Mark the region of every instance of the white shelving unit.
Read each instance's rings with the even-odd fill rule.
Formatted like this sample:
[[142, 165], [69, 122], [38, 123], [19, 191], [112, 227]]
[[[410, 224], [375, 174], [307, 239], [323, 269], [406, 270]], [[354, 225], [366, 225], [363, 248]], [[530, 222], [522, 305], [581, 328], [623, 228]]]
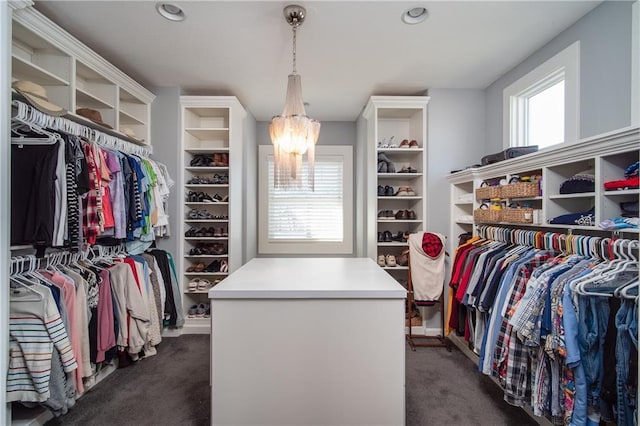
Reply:
[[[362, 114], [366, 122], [366, 172], [366, 207], [367, 211], [365, 252], [368, 257], [377, 260], [378, 256], [390, 254], [396, 256], [408, 249], [407, 240], [385, 241], [384, 236], [386, 230], [394, 236], [400, 233], [422, 231], [426, 225], [426, 193], [427, 111], [428, 97], [380, 96], [372, 96]], [[411, 187], [416, 194], [412, 196], [388, 195], [378, 195], [378, 186], [393, 188], [393, 193], [397, 195], [399, 187]], [[399, 281], [406, 282], [407, 266], [383, 266], [383, 268]], [[394, 166], [395, 172], [378, 172], [378, 156], [385, 156]], [[400, 210], [414, 211], [415, 219], [396, 219], [395, 214]], [[394, 214], [393, 218], [378, 217], [378, 212], [390, 209]], [[417, 146], [400, 148], [401, 141], [416, 141]], [[410, 167], [414, 172], [400, 172]], [[391, 143], [397, 147], [384, 146]]]
[[[181, 101], [181, 124], [182, 128], [181, 161], [183, 168], [181, 179], [181, 215], [183, 219], [181, 230], [182, 239], [179, 266], [185, 313], [193, 306], [208, 303], [207, 292], [210, 288], [189, 291], [189, 283], [193, 280], [207, 280], [213, 284], [222, 280], [242, 264], [242, 201], [243, 121], [247, 115], [245, 110], [235, 97], [225, 96], [182, 96]], [[210, 318], [187, 317], [183, 333], [210, 333]], [[223, 198], [228, 197], [228, 201], [208, 202], [187, 200], [190, 192], [202, 193]], [[224, 155], [228, 158], [227, 165], [191, 165], [194, 158], [205, 158], [222, 160]], [[190, 181], [195, 177], [213, 179], [217, 176], [226, 178], [226, 183], [194, 183]], [[207, 211], [212, 218], [192, 219], [189, 214], [192, 210]], [[210, 231], [197, 236], [185, 236], [190, 229]], [[228, 271], [220, 272], [219, 264], [223, 261], [228, 263]], [[205, 266], [206, 270], [191, 270], [199, 263]], [[216, 230], [224, 230], [224, 236], [212, 236]], [[193, 249], [204, 249], [205, 253], [196, 254]], [[213, 248], [223, 248], [217, 251]]]
[[[473, 216], [473, 210], [479, 208], [480, 204], [489, 200], [477, 200], [475, 195], [482, 182], [492, 182], [504, 179], [508, 181], [512, 176], [542, 175], [541, 196], [514, 198], [507, 198], [500, 200], [507, 204], [514, 202], [530, 205], [534, 210], [540, 210], [539, 219], [531, 223], [517, 223], [499, 222], [498, 225], [510, 225], [527, 228], [542, 228], [615, 233], [637, 235], [638, 229], [623, 229], [615, 231], [604, 231], [597, 225], [604, 220], [620, 216], [621, 212], [620, 202], [638, 201], [640, 197], [640, 189], [628, 189], [617, 191], [605, 191], [604, 182], [624, 179], [624, 171], [626, 167], [640, 159], [639, 132], [637, 128], [629, 128], [598, 136], [483, 167], [465, 170], [449, 176], [451, 198], [450, 229], [450, 241], [455, 242], [461, 232], [473, 232], [477, 221], [467, 219]], [[593, 192], [560, 194], [560, 185], [569, 178], [586, 170], [592, 170], [595, 177], [595, 187]], [[595, 212], [595, 225], [581, 225], [549, 224], [550, 220], [560, 215], [581, 213], [591, 209]]]
[[[12, 33], [12, 81], [23, 80], [31, 81], [43, 87], [49, 100], [67, 110], [72, 119], [80, 120], [84, 124], [93, 123], [75, 114], [78, 108], [89, 108], [99, 111], [103, 121], [115, 130], [110, 131], [97, 124], [91, 126], [131, 142], [144, 145], [150, 145], [150, 106], [155, 96], [139, 84], [86, 46], [32, 7], [13, 10]], [[121, 134], [122, 128], [128, 128], [136, 134], [137, 140]]]

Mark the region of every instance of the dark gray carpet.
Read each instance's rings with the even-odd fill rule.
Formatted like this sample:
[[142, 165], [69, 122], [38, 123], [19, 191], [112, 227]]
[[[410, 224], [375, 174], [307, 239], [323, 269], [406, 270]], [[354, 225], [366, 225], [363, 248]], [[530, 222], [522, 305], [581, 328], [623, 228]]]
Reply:
[[140, 361], [128, 367], [117, 370], [80, 398], [72, 409], [64, 416], [47, 422], [46, 425], [112, 425], [210, 425], [209, 350], [209, 335], [185, 335], [177, 338], [164, 338], [158, 349], [158, 355]]
[[454, 346], [450, 353], [444, 348], [417, 347], [414, 353], [407, 347], [406, 354], [406, 417], [408, 426], [437, 425], [534, 425], [538, 424], [521, 409], [510, 405], [503, 401], [503, 392], [491, 379], [478, 373], [475, 364]]
[[[51, 421], [46, 425], [206, 425], [210, 422], [209, 360], [209, 337], [205, 335], [187, 335], [176, 338], [165, 338], [159, 347], [157, 356], [143, 360], [132, 366], [116, 371], [82, 397], [67, 415]], [[407, 347], [406, 364], [407, 377], [406, 384], [407, 426], [438, 425], [521, 425], [536, 424], [521, 410], [502, 402], [502, 391], [489, 379], [478, 374], [473, 363], [455, 348], [450, 353], [443, 348], [418, 348], [414, 353]]]

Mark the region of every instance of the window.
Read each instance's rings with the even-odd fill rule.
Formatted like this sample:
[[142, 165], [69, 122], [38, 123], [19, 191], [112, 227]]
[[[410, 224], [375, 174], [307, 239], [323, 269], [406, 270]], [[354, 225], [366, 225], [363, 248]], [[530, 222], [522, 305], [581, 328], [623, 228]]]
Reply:
[[[265, 254], [351, 254], [353, 247], [353, 201], [352, 148], [348, 146], [317, 146], [315, 161], [315, 192], [309, 189], [291, 190], [274, 189], [273, 174], [273, 146], [260, 146], [259, 165], [260, 182], [259, 217], [259, 252]], [[308, 170], [304, 162], [302, 173], [305, 181]]]
[[504, 142], [505, 148], [511, 147], [537, 145], [540, 149], [561, 143], [578, 140], [579, 78], [578, 74], [579, 64], [579, 42], [576, 42], [529, 73], [505, 89], [503, 98], [504, 118]]

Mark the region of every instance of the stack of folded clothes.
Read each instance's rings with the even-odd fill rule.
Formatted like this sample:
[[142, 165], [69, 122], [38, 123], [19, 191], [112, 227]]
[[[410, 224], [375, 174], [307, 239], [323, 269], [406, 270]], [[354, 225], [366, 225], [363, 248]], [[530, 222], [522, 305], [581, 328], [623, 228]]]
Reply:
[[595, 176], [593, 171], [589, 170], [577, 174], [568, 179], [561, 184], [559, 191], [560, 194], [569, 194], [578, 193], [595, 192]]
[[592, 209], [581, 213], [574, 213], [562, 215], [556, 217], [550, 220], [551, 225], [552, 224], [579, 225], [584, 226], [595, 226], [595, 216], [594, 209]]
[[613, 190], [636, 189], [640, 187], [640, 179], [639, 174], [640, 162], [636, 161], [630, 165], [625, 169], [625, 179], [612, 181], [604, 182], [604, 186], [606, 191]]
[[609, 219], [602, 221], [599, 225], [601, 229], [608, 230], [615, 230], [631, 228], [635, 229], [639, 228], [640, 222], [640, 217], [635, 217], [631, 218], [617, 217], [618, 218]]
[[621, 213], [620, 217], [613, 218], [602, 221], [599, 225], [602, 229], [609, 230], [614, 230], [632, 228], [637, 229], [640, 225], [640, 220], [639, 201], [629, 201], [627, 202], [621, 202], [620, 205]]

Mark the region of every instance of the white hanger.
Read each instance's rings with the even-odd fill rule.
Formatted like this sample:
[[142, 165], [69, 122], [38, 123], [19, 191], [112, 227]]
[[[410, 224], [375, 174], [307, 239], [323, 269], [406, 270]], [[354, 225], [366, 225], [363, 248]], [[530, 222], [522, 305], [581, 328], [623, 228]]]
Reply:
[[630, 280], [625, 284], [617, 288], [614, 292], [614, 296], [632, 300], [637, 299], [639, 296], [636, 290], [636, 294], [631, 294], [630, 291], [634, 289], [638, 289], [640, 281], [637, 277]]
[[16, 267], [12, 270], [13, 274], [10, 274], [10, 282], [11, 282], [20, 287], [25, 289], [33, 295], [35, 296], [35, 299], [29, 298], [22, 298], [11, 300], [12, 303], [15, 302], [40, 301], [44, 299], [44, 295], [35, 288], [34, 289], [33, 285], [40, 285], [39, 283], [31, 280], [25, 276], [23, 268], [24, 266], [25, 258], [20, 257], [16, 259], [15, 266]]
[[[55, 143], [59, 138], [59, 136], [42, 128], [32, 123], [26, 122], [15, 117], [12, 121], [12, 133], [18, 134], [18, 136], [11, 136], [11, 143], [15, 145], [50, 145]], [[37, 137], [22, 132], [35, 133], [43, 136], [41, 137]]]

